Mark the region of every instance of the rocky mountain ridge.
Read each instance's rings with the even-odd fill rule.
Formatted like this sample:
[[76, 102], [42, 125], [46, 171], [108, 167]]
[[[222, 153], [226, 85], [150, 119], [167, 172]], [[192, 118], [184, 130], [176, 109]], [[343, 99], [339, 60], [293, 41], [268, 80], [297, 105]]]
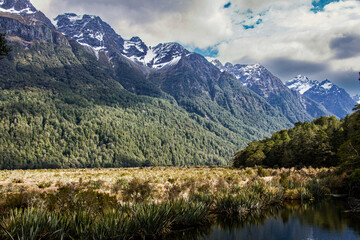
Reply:
[[321, 82], [315, 80], [311, 80], [305, 76], [299, 75], [294, 78], [288, 81], [285, 85], [291, 89], [298, 92], [303, 95], [321, 104], [330, 112], [339, 118], [344, 118], [347, 114], [352, 113], [352, 110], [356, 104], [356, 103], [345, 90], [332, 83], [331, 81], [327, 79]]
[[294, 123], [298, 121], [309, 121], [314, 118], [325, 115], [331, 115], [324, 107], [317, 103], [292, 91], [286, 87], [280, 79], [276, 77], [262, 65], [258, 64], [252, 64], [248, 65], [244, 64], [235, 64], [227, 63], [223, 65], [219, 60], [216, 60], [211, 62], [223, 72], [227, 72], [236, 77], [240, 83], [258, 94], [264, 98], [274, 107], [286, 116], [287, 116], [290, 121]]

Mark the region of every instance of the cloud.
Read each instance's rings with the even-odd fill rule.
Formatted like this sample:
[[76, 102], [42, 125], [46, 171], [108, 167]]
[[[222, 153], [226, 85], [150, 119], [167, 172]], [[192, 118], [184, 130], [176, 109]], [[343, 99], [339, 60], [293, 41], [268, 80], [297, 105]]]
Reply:
[[335, 58], [339, 59], [343, 59], [350, 58], [360, 55], [360, 35], [345, 35], [331, 40], [330, 44], [330, 48], [335, 51]]
[[[133, 36], [140, 36], [148, 45], [155, 45], [161, 42], [168, 42], [175, 41], [187, 45], [193, 45], [200, 48], [206, 48], [216, 44], [233, 36], [231, 20], [223, 6], [229, 2], [225, 0], [219, 0], [215, 2], [211, 2], [208, 0], [183, 0], [179, 1], [157, 0], [76, 0], [78, 1], [66, 0], [59, 1], [51, 0], [33, 0], [34, 5], [37, 6], [47, 14], [53, 18], [58, 14], [66, 12], [74, 12], [78, 14], [90, 14], [97, 15], [107, 22], [122, 36], [129, 39]], [[43, 1], [52, 3], [47, 5]]]
[[285, 80], [290, 79], [289, 77], [291, 77], [295, 76], [299, 74], [306, 73], [310, 75], [315, 75], [323, 72], [328, 70], [328, 65], [323, 63], [316, 63], [309, 61], [299, 61], [283, 58], [275, 58], [264, 62], [264, 66], [272, 70], [273, 73], [281, 78]]

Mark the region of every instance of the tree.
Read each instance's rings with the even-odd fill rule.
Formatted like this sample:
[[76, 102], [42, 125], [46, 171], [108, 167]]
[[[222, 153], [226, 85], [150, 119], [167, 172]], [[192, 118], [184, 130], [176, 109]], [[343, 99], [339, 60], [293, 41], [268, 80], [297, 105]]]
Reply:
[[1, 60], [4, 56], [8, 56], [11, 50], [11, 49], [7, 44], [7, 42], [5, 38], [5, 34], [0, 33], [0, 58]]

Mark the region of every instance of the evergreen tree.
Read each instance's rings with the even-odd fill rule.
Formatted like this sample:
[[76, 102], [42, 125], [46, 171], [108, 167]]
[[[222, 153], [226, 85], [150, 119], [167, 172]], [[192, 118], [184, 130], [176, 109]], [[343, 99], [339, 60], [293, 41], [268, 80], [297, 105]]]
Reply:
[[5, 38], [5, 34], [0, 33], [0, 59], [4, 57], [4, 56], [8, 56], [11, 50], [11, 49], [7, 44], [7, 42]]

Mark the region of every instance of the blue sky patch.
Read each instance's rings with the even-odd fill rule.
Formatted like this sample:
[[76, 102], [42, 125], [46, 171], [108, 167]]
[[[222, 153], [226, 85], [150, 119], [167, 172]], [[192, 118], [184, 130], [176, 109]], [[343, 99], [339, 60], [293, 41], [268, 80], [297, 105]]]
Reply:
[[314, 12], [315, 13], [319, 12], [324, 11], [324, 7], [329, 4], [333, 2], [338, 2], [341, 0], [313, 0], [312, 3], [313, 7], [310, 10]]
[[215, 47], [217, 46], [211, 46], [213, 47], [203, 48], [205, 49], [196, 48], [192, 51], [199, 54], [205, 57], [211, 57], [213, 58], [217, 57], [219, 52], [217, 48]]
[[255, 25], [243, 25], [243, 28], [246, 30], [250, 29], [254, 29], [255, 27]]
[[225, 7], [223, 8], [229, 8], [231, 6], [231, 2], [229, 2], [223, 6]]

